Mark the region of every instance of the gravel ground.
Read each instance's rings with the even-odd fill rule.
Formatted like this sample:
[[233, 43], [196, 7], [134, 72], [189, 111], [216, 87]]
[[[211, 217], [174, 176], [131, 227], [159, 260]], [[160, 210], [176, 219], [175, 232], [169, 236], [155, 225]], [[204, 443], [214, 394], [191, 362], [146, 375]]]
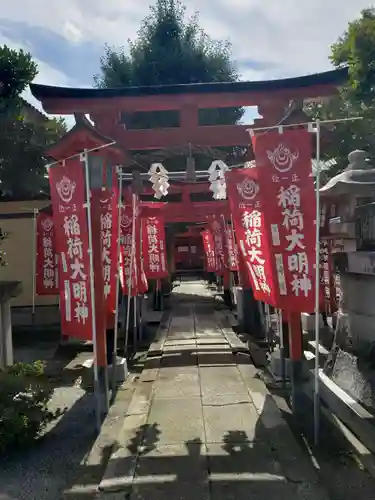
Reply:
[[24, 453], [17, 452], [13, 456], [0, 458], [0, 500], [59, 500], [62, 492], [73, 480], [80, 462], [89, 451], [95, 439], [95, 421], [93, 396], [85, 393], [82, 389], [75, 387], [56, 388], [50, 407], [67, 407], [66, 413], [57, 421], [52, 429], [34, 446]]
[[59, 500], [61, 493], [73, 480], [77, 472], [77, 468], [82, 460], [89, 451], [96, 437], [95, 432], [95, 402], [92, 394], [87, 394], [79, 385], [80, 366], [82, 362], [90, 356], [90, 352], [62, 352], [56, 351], [56, 342], [41, 341], [32, 346], [22, 345], [16, 345], [14, 352], [15, 361], [30, 362], [37, 360], [43, 360], [47, 363], [46, 370], [50, 377], [55, 389], [51, 402], [51, 410], [67, 408], [65, 412], [58, 420], [54, 422], [42, 438], [26, 451], [16, 451], [8, 456], [0, 456], [0, 500]]
[[[31, 346], [19, 343], [14, 350], [15, 361], [30, 362], [43, 359], [46, 363], [46, 372], [55, 388], [50, 409], [66, 408], [65, 412], [58, 420], [54, 422], [41, 439], [26, 451], [0, 457], [0, 500], [61, 500], [63, 491], [71, 486], [79, 473], [79, 465], [89, 453], [96, 438], [95, 425], [95, 400], [93, 394], [87, 393], [79, 387], [82, 363], [92, 356], [90, 348], [82, 349], [72, 346], [56, 351], [56, 343], [44, 340]], [[141, 348], [128, 369], [134, 373], [140, 371], [147, 351]], [[157, 325], [147, 325], [145, 332], [145, 339], [155, 336]]]

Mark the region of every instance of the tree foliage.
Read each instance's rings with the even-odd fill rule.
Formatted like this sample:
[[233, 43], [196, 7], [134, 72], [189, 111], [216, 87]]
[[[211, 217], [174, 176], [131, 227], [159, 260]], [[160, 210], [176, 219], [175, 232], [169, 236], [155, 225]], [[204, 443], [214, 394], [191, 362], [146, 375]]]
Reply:
[[48, 424], [60, 416], [63, 410], [51, 411], [49, 405], [53, 392], [53, 388], [44, 373], [44, 367], [42, 362], [38, 361], [32, 364], [17, 363], [0, 372], [0, 452], [4, 453], [15, 449], [28, 446], [45, 431]]
[[[155, 5], [150, 6], [150, 14], [144, 19], [135, 41], [128, 41], [128, 48], [105, 46], [105, 53], [100, 62], [100, 74], [94, 77], [94, 83], [96, 87], [103, 88], [126, 86], [145, 86], [215, 82], [233, 82], [238, 80], [238, 75], [231, 61], [230, 45], [224, 41], [214, 41], [200, 28], [198, 15], [188, 19], [186, 15], [186, 9], [180, 0], [157, 0]], [[236, 123], [242, 116], [243, 112], [242, 108], [223, 108], [219, 110], [207, 110], [203, 119], [207, 124], [229, 124]]]
[[42, 117], [34, 118], [27, 113], [27, 103], [21, 98], [21, 94], [37, 74], [37, 65], [33, 61], [30, 54], [20, 51], [10, 49], [5, 46], [0, 48], [0, 187], [0, 197], [10, 197], [14, 199], [29, 199], [48, 191], [48, 182], [45, 177], [45, 165], [44, 152], [53, 142], [57, 141], [66, 130], [65, 123], [61, 120], [49, 120]]
[[331, 168], [329, 172], [331, 176], [335, 175], [346, 167], [348, 163], [347, 157], [350, 152], [356, 149], [362, 149], [368, 151], [370, 159], [375, 159], [375, 9], [371, 8], [362, 11], [361, 17], [350, 23], [346, 31], [332, 46], [331, 61], [335, 67], [348, 66], [349, 74], [349, 81], [327, 104], [310, 106], [308, 111], [315, 118], [336, 120], [351, 117], [362, 117], [361, 120], [343, 122], [329, 127], [328, 140], [322, 152], [326, 158], [335, 158], [338, 164]]
[[37, 66], [29, 53], [26, 53], [22, 50], [17, 51], [11, 49], [4, 45], [0, 49], [0, 113], [2, 114], [17, 107], [19, 103], [19, 97], [29, 84], [33, 80], [37, 74]]

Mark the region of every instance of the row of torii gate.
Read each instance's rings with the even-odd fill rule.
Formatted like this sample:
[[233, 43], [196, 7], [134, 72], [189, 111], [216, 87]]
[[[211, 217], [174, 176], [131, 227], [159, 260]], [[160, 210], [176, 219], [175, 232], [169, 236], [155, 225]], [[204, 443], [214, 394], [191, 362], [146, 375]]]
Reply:
[[[167, 225], [181, 223], [197, 225], [205, 222], [210, 215], [221, 214], [230, 219], [229, 207], [224, 195], [214, 196], [217, 191], [210, 191], [214, 178], [209, 182], [208, 165], [214, 160], [219, 160], [230, 166], [243, 166], [254, 159], [247, 125], [200, 125], [199, 120], [199, 110], [228, 107], [257, 106], [261, 119], [256, 120], [252, 127], [266, 131], [271, 127], [293, 124], [305, 124], [308, 120], [303, 111], [304, 100], [327, 98], [336, 92], [337, 87], [347, 79], [347, 68], [322, 73], [294, 78], [261, 82], [244, 82], [174, 85], [155, 87], [133, 87], [113, 89], [78, 89], [31, 85], [31, 92], [42, 104], [46, 112], [53, 114], [74, 114], [77, 124], [59, 141], [45, 153], [54, 162], [61, 162], [84, 151], [90, 152], [90, 184], [92, 188], [111, 187], [116, 170], [115, 166], [120, 165], [124, 182], [139, 194], [142, 209], [146, 211], [157, 203]], [[165, 163], [159, 160], [167, 150], [173, 158], [185, 157], [186, 172], [172, 165], [168, 166], [168, 190], [163, 189], [159, 201], [155, 200], [155, 187], [145, 186], [143, 182], [151, 163]], [[130, 129], [124, 117], [130, 114], [149, 114], [157, 111], [172, 111], [178, 113], [179, 125], [161, 129]], [[202, 155], [206, 158], [204, 168], [196, 171], [192, 157]], [[85, 116], [90, 114], [91, 122]]]

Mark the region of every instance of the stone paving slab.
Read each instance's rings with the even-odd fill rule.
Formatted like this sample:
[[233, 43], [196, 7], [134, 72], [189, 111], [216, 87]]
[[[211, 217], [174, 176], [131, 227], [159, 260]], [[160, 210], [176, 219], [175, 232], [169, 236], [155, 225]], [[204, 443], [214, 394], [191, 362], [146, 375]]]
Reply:
[[159, 378], [154, 385], [154, 394], [155, 398], [179, 398], [184, 397], [188, 398], [193, 397], [200, 397], [200, 387], [198, 371], [195, 373], [181, 373], [170, 378]]
[[239, 372], [236, 366], [229, 366], [219, 367], [200, 367], [200, 376], [202, 392], [203, 395], [216, 394], [246, 394], [248, 391], [242, 380]]
[[119, 498], [134, 500], [272, 500], [328, 500], [317, 486], [313, 470], [301, 457], [301, 451], [277, 408], [271, 401], [263, 382], [256, 378], [257, 371], [246, 357], [233, 355], [229, 339], [220, 327], [218, 318], [213, 312], [213, 302], [202, 305], [195, 296], [203, 292], [200, 284], [180, 284], [179, 289], [184, 299], [173, 307], [169, 330], [164, 342], [161, 356], [145, 363], [146, 372], [140, 376], [141, 385], [134, 392], [119, 440], [119, 446], [111, 458], [112, 467], [108, 467], [102, 485], [107, 487], [106, 494]]
[[176, 339], [172, 337], [170, 337], [168, 341], [167, 339], [164, 345], [164, 348], [168, 346], [196, 346], [196, 342], [195, 339], [188, 338], [184, 339]]
[[[134, 484], [130, 500], [211, 500], [209, 485], [209, 483], [193, 483], [189, 482], [185, 483], [179, 483], [174, 482], [170, 483], [147, 485]], [[225, 497], [219, 500], [226, 500]]]
[[203, 406], [203, 416], [207, 443], [231, 442], [233, 443], [253, 441], [257, 438], [258, 416], [251, 402], [229, 404], [225, 406]]
[[161, 444], [178, 444], [193, 440], [199, 439], [204, 443], [204, 434], [202, 410], [201, 402], [200, 398], [175, 398], [171, 399], [154, 399], [151, 408], [148, 419], [148, 424], [155, 424], [159, 432], [158, 439]]
[[146, 454], [142, 454], [139, 458], [136, 472], [135, 481], [147, 480], [150, 476], [155, 479], [155, 482], [159, 482], [158, 477], [163, 476], [168, 480], [180, 482], [204, 482], [208, 480], [208, 470], [206, 452], [206, 446], [202, 443], [198, 443], [194, 442], [171, 445], [164, 445], [158, 444], [155, 449]]

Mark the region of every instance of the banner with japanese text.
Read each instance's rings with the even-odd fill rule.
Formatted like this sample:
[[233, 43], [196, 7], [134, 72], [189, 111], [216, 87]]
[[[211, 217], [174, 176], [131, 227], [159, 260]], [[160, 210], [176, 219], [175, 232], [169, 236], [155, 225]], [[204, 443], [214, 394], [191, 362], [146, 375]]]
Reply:
[[83, 164], [77, 159], [66, 160], [65, 166], [59, 165], [54, 166], [49, 169], [49, 177], [54, 218], [55, 228], [56, 249], [59, 256], [59, 269], [60, 307], [61, 311], [62, 331], [64, 335], [84, 340], [92, 340], [92, 321], [89, 254], [87, 211], [85, 204], [85, 180]]
[[[122, 205], [122, 212], [120, 222], [120, 280], [124, 295], [133, 297], [138, 294], [138, 286], [137, 251], [136, 246], [137, 241], [136, 236], [132, 234], [133, 218], [133, 212], [131, 204]], [[135, 215], [136, 219], [135, 227], [139, 223], [138, 211], [138, 206], [136, 205]]]
[[203, 245], [205, 256], [206, 272], [215, 273], [217, 269], [214, 243], [212, 234], [210, 230], [206, 229], [201, 233], [203, 241]]
[[321, 296], [323, 299], [321, 304], [321, 308], [332, 313], [337, 310], [335, 278], [333, 271], [331, 245], [332, 247], [332, 240], [328, 239], [320, 239], [320, 278]]
[[209, 219], [208, 226], [212, 234], [214, 245], [215, 250], [216, 268], [216, 275], [223, 275], [224, 271], [225, 254], [224, 251], [224, 235], [223, 226], [222, 222], [218, 216], [211, 216]]
[[117, 269], [118, 257], [117, 253], [118, 247], [117, 243], [118, 227], [118, 202], [119, 204], [118, 190], [114, 190], [104, 189], [99, 201], [100, 205], [100, 232], [102, 256], [104, 291], [106, 310], [107, 314], [113, 314], [116, 308], [116, 289]]
[[238, 271], [238, 251], [236, 243], [234, 237], [233, 229], [231, 225], [227, 224], [224, 218], [223, 220], [224, 232], [225, 246], [224, 244], [225, 252], [225, 259], [226, 265], [230, 271]]
[[59, 293], [58, 282], [58, 256], [56, 252], [55, 232], [53, 216], [43, 212], [39, 212], [36, 218], [36, 275], [35, 290], [37, 295], [56, 295]]
[[278, 288], [277, 306], [289, 312], [314, 312], [315, 223], [316, 200], [312, 172], [312, 136], [306, 129], [290, 130], [285, 129], [281, 135], [277, 130], [253, 137], [253, 143], [259, 186], [263, 204], [265, 221], [276, 273]]
[[142, 239], [143, 235], [142, 230], [142, 223], [138, 223], [136, 226], [136, 242], [137, 240], [136, 247], [137, 252], [138, 272], [137, 279], [138, 289], [138, 293], [142, 295], [147, 292], [148, 288], [149, 288], [144, 266], [144, 257], [142, 251]]
[[142, 228], [142, 248], [144, 269], [147, 279], [159, 279], [167, 277], [169, 274], [167, 264], [166, 246], [164, 220], [160, 215], [152, 216], [141, 218]]
[[252, 168], [250, 169], [233, 169], [226, 174], [227, 195], [234, 225], [237, 243], [240, 255], [239, 260], [243, 259], [241, 268], [243, 273], [244, 267], [247, 271], [247, 279], [251, 284], [255, 299], [274, 305], [276, 298], [273, 280], [271, 260], [269, 250], [268, 238], [263, 213], [264, 208], [261, 200], [257, 173], [258, 169]]

